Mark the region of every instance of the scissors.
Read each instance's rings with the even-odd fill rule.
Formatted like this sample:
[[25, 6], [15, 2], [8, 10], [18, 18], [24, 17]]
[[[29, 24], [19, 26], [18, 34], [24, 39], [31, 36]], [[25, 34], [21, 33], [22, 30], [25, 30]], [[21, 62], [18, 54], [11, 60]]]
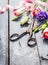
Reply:
[[[34, 16], [33, 19], [31, 15], [30, 18], [30, 20], [31, 22], [29, 27], [28, 30], [27, 30], [19, 35], [20, 34], [15, 33], [10, 36], [10, 41], [14, 42], [18, 40], [24, 36], [24, 35], [29, 34], [29, 37], [27, 43], [28, 46], [33, 47], [36, 45], [36, 38], [34, 37], [33, 39], [32, 35], [33, 37], [33, 29], [35, 21]], [[32, 42], [32, 43], [29, 42], [33, 41]]]

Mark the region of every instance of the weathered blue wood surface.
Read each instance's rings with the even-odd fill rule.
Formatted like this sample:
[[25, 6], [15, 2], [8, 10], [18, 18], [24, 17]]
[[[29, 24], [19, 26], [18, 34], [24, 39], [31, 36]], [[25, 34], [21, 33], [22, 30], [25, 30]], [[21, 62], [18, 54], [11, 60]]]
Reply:
[[[7, 49], [8, 51], [8, 46], [7, 48], [8, 42], [8, 15], [6, 11], [4, 14], [0, 14], [0, 65], [7, 65], [7, 61], [8, 57], [7, 59], [8, 54]], [[7, 4], [7, 0], [0, 0], [0, 6], [3, 7]]]
[[[11, 49], [11, 57], [10, 57], [11, 58], [11, 65], [14, 65], [15, 64], [15, 65], [40, 65], [40, 61], [39, 60], [41, 60], [41, 65], [48, 65], [48, 61], [45, 60], [43, 60], [41, 58], [39, 58], [40, 57], [40, 54], [42, 54], [43, 49], [42, 51], [43, 47], [41, 46], [41, 43], [39, 47], [39, 42], [41, 42], [42, 43], [43, 40], [42, 40], [39, 38], [40, 33], [36, 34], [36, 38], [37, 38], [37, 46], [33, 48], [30, 48], [27, 46], [27, 39], [28, 39], [28, 36], [25, 36], [21, 39], [19, 41], [13, 43], [11, 42], [10, 44], [11, 44], [10, 50]], [[19, 33], [19, 34], [21, 33], [27, 29], [27, 27], [24, 28], [25, 27], [21, 28], [20, 24], [19, 24], [19, 21], [15, 21], [14, 22], [11, 20], [15, 16], [12, 14], [12, 12], [10, 12], [10, 35], [14, 33]], [[19, 2], [21, 1], [18, 2], [18, 1], [11, 0], [10, 2], [11, 5], [14, 5], [14, 7], [16, 7], [16, 5], [18, 5]], [[47, 52], [48, 50], [44, 51], [44, 54], [43, 55], [45, 55], [45, 52]], [[19, 46], [19, 42], [21, 43], [21, 47]], [[38, 39], [41, 40], [38, 42]], [[42, 47], [42, 49], [40, 48], [40, 46]], [[41, 53], [39, 49], [41, 49]], [[47, 48], [47, 45], [46, 45], [46, 48]], [[24, 16], [22, 18], [23, 19]], [[39, 55], [38, 55], [39, 52]], [[39, 34], [39, 35], [38, 34]], [[38, 36], [38, 37], [37, 37]], [[38, 48], [38, 49], [37, 49]], [[45, 50], [45, 49], [44, 49]]]
[[[22, 38], [16, 42], [10, 42], [10, 65], [48, 65], [48, 60], [46, 60], [42, 60], [42, 58], [39, 58], [43, 56], [44, 58], [47, 57], [47, 59], [48, 59], [48, 56], [45, 55], [47, 55], [48, 49], [48, 44], [47, 44], [43, 43], [43, 41], [40, 34], [42, 33], [40, 32], [36, 34], [37, 45], [35, 47], [31, 48], [27, 46], [27, 41], [29, 36], [27, 35]], [[8, 14], [6, 11], [4, 14], [0, 14], [0, 65], [8, 65]], [[12, 21], [12, 19], [14, 16], [12, 11], [10, 11], [10, 35], [12, 35], [14, 33], [19, 33], [19, 34], [25, 31], [28, 27], [21, 27], [19, 23], [19, 21]], [[14, 6], [15, 8], [21, 0], [10, 0], [10, 5]], [[1, 0], [0, 2], [0, 6], [2, 6], [2, 7], [6, 5], [7, 4], [7, 0], [3, 1], [5, 0]], [[24, 16], [19, 20], [21, 20], [26, 16], [24, 13]], [[20, 47], [19, 43], [20, 41], [21, 45]], [[40, 61], [40, 59], [41, 60], [41, 64]], [[46, 42], [48, 43], [48, 41]]]
[[[42, 65], [48, 65], [48, 40], [43, 39], [42, 35], [42, 31], [41, 31], [37, 33], [36, 32], [36, 37], [38, 48], [41, 61]], [[45, 59], [47, 60], [42, 60]]]
[[[12, 42], [14, 43], [10, 42], [10, 46], [11, 52], [10, 50], [11, 55], [10, 53], [11, 56], [10, 58], [11, 62], [11, 65], [40, 65], [39, 58], [37, 50], [37, 46], [36, 46], [33, 48], [28, 47], [27, 43], [28, 37], [28, 35], [25, 36], [18, 41], [16, 42]], [[12, 35], [14, 33], [19, 33], [19, 34], [26, 30], [28, 28], [26, 27], [21, 27], [19, 23], [21, 19], [22, 20], [26, 15], [22, 15], [24, 16], [18, 21], [12, 21], [13, 16], [14, 18], [13, 12], [10, 11], [10, 35]], [[10, 5], [13, 5], [15, 8], [21, 0], [19, 2], [16, 0], [17, 1], [13, 0], [10, 0]], [[21, 47], [20, 48], [19, 41], [21, 43]]]

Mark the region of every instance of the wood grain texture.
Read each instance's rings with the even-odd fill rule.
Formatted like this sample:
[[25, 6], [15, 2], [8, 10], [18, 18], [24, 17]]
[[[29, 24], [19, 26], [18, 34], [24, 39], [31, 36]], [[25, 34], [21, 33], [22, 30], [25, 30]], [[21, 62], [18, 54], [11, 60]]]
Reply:
[[[8, 48], [8, 15], [6, 11], [5, 13], [1, 14], [0, 15], [0, 65], [9, 65], [7, 64], [8, 56], [8, 50], [7, 52]], [[7, 4], [7, 0], [3, 1], [5, 0], [1, 0], [0, 2], [0, 6], [3, 7]]]
[[[36, 36], [37, 43], [38, 47], [39, 53], [41, 60], [42, 65], [48, 65], [48, 40], [43, 39], [42, 36], [42, 31], [41, 31], [37, 33]], [[45, 59], [46, 59], [46, 60], [45, 61]]]
[[[25, 36], [19, 40], [15, 42], [10, 42], [10, 51], [11, 55], [10, 53], [11, 58], [10, 56], [11, 64], [12, 65], [40, 65], [38, 54], [37, 50], [37, 46], [36, 46], [32, 48], [28, 47], [27, 42], [29, 36], [27, 35]], [[24, 26], [26, 27], [21, 27], [20, 25], [20, 21], [25, 17], [27, 16], [24, 14], [21, 19], [20, 19], [17, 21], [12, 21], [12, 19], [14, 16], [12, 11], [10, 11], [10, 35], [12, 35], [14, 33], [18, 33], [19, 34], [25, 31], [28, 27]], [[21, 0], [17, 1], [18, 0], [14, 1], [16, 0], [10, 0], [10, 5], [13, 5], [15, 8]], [[20, 41], [21, 47], [19, 44]]]
[[[10, 17], [8, 17], [8, 12], [6, 12], [2, 14], [0, 14], [0, 65], [8, 65], [9, 63], [10, 61], [10, 65], [48, 65], [48, 60], [44, 60], [41, 58], [43, 57], [48, 59], [48, 41], [43, 41], [43, 39], [41, 35], [41, 31], [36, 34], [37, 45], [35, 47], [31, 48], [27, 45], [27, 42], [29, 35], [27, 35], [15, 42], [10, 42], [9, 47], [10, 45], [10, 49], [8, 49], [8, 21], [9, 21], [10, 29], [10, 35], [12, 35], [14, 33], [18, 33], [19, 34], [23, 32], [27, 29], [28, 29], [28, 26], [22, 27], [20, 26], [20, 22], [25, 16], [26, 18], [26, 14], [27, 13], [23, 14], [22, 18], [21, 18], [17, 21], [12, 21], [12, 19], [14, 16], [13, 11], [10, 11], [9, 15]], [[15, 7], [22, 1], [20, 0], [9, 0], [10, 2], [9, 1], [10, 5], [11, 5]], [[3, 7], [9, 2], [6, 0], [5, 1], [3, 0], [0, 1], [0, 6]], [[10, 53], [10, 60], [9, 60], [8, 55], [8, 50]], [[10, 20], [7, 19], [9, 18]], [[40, 62], [41, 59], [41, 64]], [[8, 59], [9, 61], [8, 63]]]

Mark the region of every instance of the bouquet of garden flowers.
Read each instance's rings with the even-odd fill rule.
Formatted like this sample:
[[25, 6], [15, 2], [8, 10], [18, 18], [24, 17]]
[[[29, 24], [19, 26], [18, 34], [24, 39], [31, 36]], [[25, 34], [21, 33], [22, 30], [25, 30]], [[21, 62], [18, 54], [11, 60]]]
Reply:
[[[45, 11], [42, 8], [38, 6], [38, 2], [41, 5], [45, 7], [48, 7], [48, 2], [46, 2], [46, 0], [42, 0], [42, 1], [36, 1], [36, 0], [25, 0], [21, 2], [21, 6], [23, 5], [24, 7], [22, 10], [21, 8], [17, 7], [17, 9], [16, 10], [14, 10], [14, 15], [17, 16], [17, 19], [18, 19], [18, 17], [23, 13], [24, 10], [26, 10], [27, 12], [31, 12], [34, 18], [35, 17], [39, 22], [41, 22], [41, 25], [42, 23], [45, 23], [45, 24], [42, 25], [41, 30], [43, 30], [43, 33], [42, 33], [44, 38], [48, 39], [48, 24], [46, 24], [46, 21], [48, 21], [48, 13]], [[28, 22], [28, 18], [25, 18], [21, 23], [22, 26], [23, 24]], [[37, 28], [34, 29], [34, 32], [39, 31], [39, 29]], [[13, 18], [13, 21], [15, 18]], [[42, 2], [43, 1], [43, 2]], [[45, 3], [46, 2], [46, 3]]]

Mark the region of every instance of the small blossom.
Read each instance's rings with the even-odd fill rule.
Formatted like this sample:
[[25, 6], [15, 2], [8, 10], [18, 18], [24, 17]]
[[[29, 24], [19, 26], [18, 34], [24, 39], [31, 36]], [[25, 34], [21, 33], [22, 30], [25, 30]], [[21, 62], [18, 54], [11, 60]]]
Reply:
[[40, 8], [35, 8], [33, 11], [33, 16], [36, 17], [37, 15], [41, 10]]
[[43, 37], [46, 39], [48, 39], [48, 28], [46, 28], [43, 32]]
[[31, 0], [24, 0], [27, 2], [31, 3], [33, 1]]
[[42, 11], [37, 14], [37, 19], [40, 21], [46, 21], [48, 18], [48, 14], [45, 12]]
[[15, 16], [19, 16], [23, 13], [22, 12], [21, 10], [18, 10], [14, 11], [14, 13]]

